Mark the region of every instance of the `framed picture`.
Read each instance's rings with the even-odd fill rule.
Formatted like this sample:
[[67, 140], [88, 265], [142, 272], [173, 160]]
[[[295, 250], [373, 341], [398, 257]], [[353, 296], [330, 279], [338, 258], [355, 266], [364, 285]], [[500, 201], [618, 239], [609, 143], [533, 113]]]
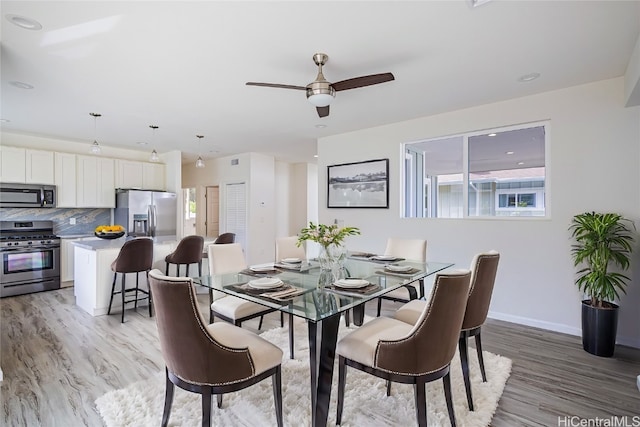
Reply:
[[388, 190], [389, 184], [388, 178], [389, 174], [389, 159], [379, 159], [359, 162], [334, 165], [328, 166], [327, 208], [388, 208], [389, 198]]

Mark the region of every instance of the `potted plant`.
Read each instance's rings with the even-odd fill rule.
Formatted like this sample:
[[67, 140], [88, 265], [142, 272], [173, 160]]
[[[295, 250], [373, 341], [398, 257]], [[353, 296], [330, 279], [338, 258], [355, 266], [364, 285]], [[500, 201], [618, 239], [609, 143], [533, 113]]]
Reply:
[[620, 292], [625, 293], [629, 278], [621, 272], [627, 270], [630, 264], [633, 238], [632, 231], [635, 227], [631, 221], [615, 213], [606, 213], [586, 212], [574, 216], [569, 229], [575, 242], [571, 251], [575, 266], [580, 268], [575, 282], [578, 287], [587, 297], [582, 303], [582, 337], [584, 350], [597, 356], [610, 357], [614, 354], [618, 314], [618, 305], [614, 302], [619, 299]]

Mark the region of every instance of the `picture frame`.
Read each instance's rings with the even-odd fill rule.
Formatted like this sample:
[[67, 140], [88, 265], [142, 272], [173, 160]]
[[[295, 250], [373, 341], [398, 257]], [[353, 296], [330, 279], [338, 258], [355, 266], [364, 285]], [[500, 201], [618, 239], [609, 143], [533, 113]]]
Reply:
[[332, 165], [327, 166], [327, 208], [389, 208], [389, 158]]

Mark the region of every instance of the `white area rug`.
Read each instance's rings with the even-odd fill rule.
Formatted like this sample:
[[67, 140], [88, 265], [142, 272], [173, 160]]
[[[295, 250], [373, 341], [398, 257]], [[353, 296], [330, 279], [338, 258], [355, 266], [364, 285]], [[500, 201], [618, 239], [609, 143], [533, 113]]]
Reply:
[[[348, 367], [342, 426], [402, 426], [416, 425], [413, 386], [393, 383], [391, 397], [385, 397], [385, 381]], [[511, 359], [484, 351], [488, 382], [482, 383], [475, 350], [470, 348], [470, 366], [475, 412], [468, 411], [458, 354], [455, 355], [451, 366], [451, 377], [456, 419], [459, 426], [482, 427], [489, 425], [511, 370]], [[281, 347], [284, 353], [282, 368], [282, 386], [284, 421], [285, 426], [311, 426], [307, 326], [301, 321], [295, 321], [295, 360], [288, 359], [288, 328], [278, 328], [264, 332], [261, 336]], [[160, 426], [164, 399], [164, 371], [149, 379], [132, 384], [123, 389], [112, 391], [97, 399], [95, 403], [107, 427], [136, 426]], [[214, 401], [212, 405], [212, 424], [219, 426], [276, 426], [271, 380], [267, 379], [242, 391], [224, 395], [223, 407], [218, 409]], [[201, 396], [176, 387], [169, 426], [201, 426]], [[444, 398], [442, 380], [427, 383], [428, 426], [448, 426], [449, 422]], [[337, 386], [337, 363], [336, 359], [328, 425], [335, 426]], [[343, 336], [351, 331], [341, 321], [339, 336]]]

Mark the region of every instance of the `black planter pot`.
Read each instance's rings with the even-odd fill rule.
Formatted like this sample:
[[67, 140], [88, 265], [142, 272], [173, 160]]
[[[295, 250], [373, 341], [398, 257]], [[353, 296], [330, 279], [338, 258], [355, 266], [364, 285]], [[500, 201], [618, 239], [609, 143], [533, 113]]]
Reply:
[[610, 302], [610, 308], [591, 307], [590, 300], [582, 300], [582, 333], [583, 349], [588, 352], [594, 355], [604, 357], [609, 357], [613, 356], [615, 348], [617, 330], [618, 314], [618, 306]]

